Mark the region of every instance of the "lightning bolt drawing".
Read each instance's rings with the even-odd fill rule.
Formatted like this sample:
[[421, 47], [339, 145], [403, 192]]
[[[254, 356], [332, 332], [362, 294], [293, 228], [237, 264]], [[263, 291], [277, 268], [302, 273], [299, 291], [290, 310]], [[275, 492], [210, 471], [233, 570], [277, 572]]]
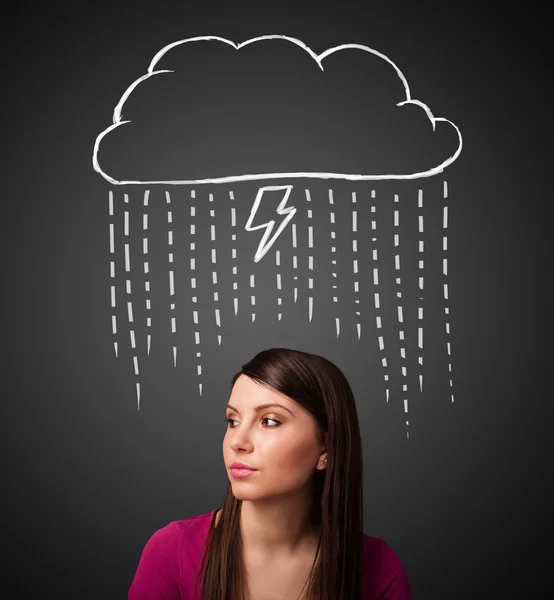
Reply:
[[[260, 261], [270, 248], [296, 212], [296, 207], [285, 207], [293, 186], [287, 185], [285, 186], [267, 186], [259, 188], [248, 219], [245, 228], [248, 231], [254, 231], [265, 227], [265, 231], [261, 240], [254, 258], [254, 262]], [[273, 237], [268, 241], [276, 221], [274, 220], [255, 226], [252, 226], [252, 222], [255, 216], [265, 191], [279, 191], [286, 190], [284, 196], [277, 209], [277, 214], [287, 216], [283, 219]]]

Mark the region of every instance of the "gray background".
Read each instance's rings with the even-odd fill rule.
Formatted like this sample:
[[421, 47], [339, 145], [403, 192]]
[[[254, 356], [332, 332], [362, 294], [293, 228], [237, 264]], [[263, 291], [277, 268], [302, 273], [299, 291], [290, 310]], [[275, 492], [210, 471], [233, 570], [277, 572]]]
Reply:
[[[546, 549], [552, 531], [550, 426], [552, 387], [545, 374], [550, 366], [547, 244], [551, 238], [551, 188], [546, 183], [548, 83], [541, 14], [497, 14], [465, 4], [434, 11], [412, 3], [384, 8], [382, 4], [196, 5], [177, 3], [93, 4], [72, 9], [60, 6], [11, 8], [4, 57], [4, 164], [8, 185], [3, 195], [3, 412], [6, 585], [14, 597], [125, 598], [144, 544], [155, 530], [173, 520], [209, 512], [220, 505], [228, 482], [220, 450], [231, 375], [259, 350], [277, 345], [319, 353], [337, 363], [351, 382], [357, 401], [364, 445], [366, 534], [384, 538], [403, 559], [415, 599], [536, 597], [546, 568]], [[231, 307], [229, 246], [219, 240], [221, 328], [214, 323], [209, 255], [198, 248], [203, 378], [197, 378], [187, 261], [188, 228], [184, 188], [174, 192], [177, 267], [178, 333], [172, 337], [169, 321], [163, 187], [152, 188], [153, 348], [148, 359], [140, 345], [142, 398], [139, 412], [124, 308], [123, 277], [118, 270], [119, 359], [114, 357], [109, 288], [108, 185], [90, 166], [95, 136], [109, 124], [114, 105], [131, 81], [142, 74], [155, 53], [169, 42], [198, 35], [217, 35], [239, 41], [271, 32], [298, 37], [317, 52], [342, 43], [363, 43], [393, 58], [408, 78], [414, 96], [461, 127], [465, 147], [458, 161], [435, 180], [422, 182], [426, 195], [428, 281], [424, 394], [418, 394], [415, 370], [409, 367], [409, 427], [405, 425], [395, 316], [391, 194], [400, 193], [402, 205], [401, 243], [415, 247], [414, 204], [420, 184], [332, 184], [336, 198], [348, 199], [354, 189], [362, 199], [376, 188], [383, 259], [383, 314], [390, 343], [391, 401], [386, 404], [375, 326], [370, 273], [360, 273], [363, 334], [357, 341], [348, 270], [342, 270], [340, 312], [331, 301], [328, 184], [293, 181], [299, 228], [306, 225], [306, 204], [297, 190], [313, 189], [315, 225], [314, 320], [307, 321], [307, 268], [299, 272], [299, 299], [294, 305], [291, 294], [290, 229], [257, 265], [251, 261], [261, 235], [243, 230], [258, 185], [198, 186], [197, 229], [207, 232], [207, 195], [212, 191], [219, 220], [228, 215], [227, 193], [232, 188], [236, 196], [240, 311], [235, 318]], [[448, 248], [454, 404], [450, 402], [441, 293], [440, 205], [443, 180], [449, 184]], [[413, 309], [406, 321], [408, 364], [415, 366], [414, 255], [407, 250], [403, 278], [406, 306]], [[134, 249], [140, 248], [140, 187], [115, 189], [116, 221], [121, 232], [122, 193], [129, 193]], [[336, 201], [340, 261], [350, 262], [348, 211]], [[283, 320], [276, 320], [275, 249], [283, 251]], [[368, 230], [359, 234], [361, 265], [372, 266]], [[249, 274], [256, 274], [257, 320], [251, 323]], [[369, 223], [368, 203], [358, 202], [364, 224]], [[179, 347], [178, 369], [172, 366], [173, 339]], [[134, 290], [143, 285], [140, 270], [132, 273]], [[334, 316], [341, 316], [342, 334], [336, 339]], [[271, 215], [275, 208], [268, 205], [259, 216]], [[230, 233], [222, 220], [217, 231]], [[305, 239], [298, 255], [306, 256]]]

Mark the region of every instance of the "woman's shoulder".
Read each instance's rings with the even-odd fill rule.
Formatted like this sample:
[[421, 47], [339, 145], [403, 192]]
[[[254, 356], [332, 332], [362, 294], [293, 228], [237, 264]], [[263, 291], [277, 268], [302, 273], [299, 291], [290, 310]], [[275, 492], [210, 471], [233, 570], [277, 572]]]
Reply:
[[391, 549], [387, 542], [382, 538], [373, 536], [363, 533], [364, 549], [365, 550], [373, 553], [378, 552], [387, 552], [387, 549]]
[[212, 511], [199, 515], [187, 517], [174, 522], [176, 522], [185, 527], [192, 527], [200, 525], [206, 522], [210, 523], [215, 514], [220, 512], [221, 509], [213, 509]]
[[215, 515], [216, 523], [219, 518], [220, 509], [213, 509], [212, 511], [198, 515], [185, 518], [170, 522], [166, 527], [169, 528], [177, 528], [182, 532], [190, 535], [198, 532], [207, 533], [210, 525]]
[[398, 555], [392, 547], [382, 538], [371, 536], [363, 533], [364, 547], [364, 563], [369, 564], [375, 568], [383, 569], [384, 568], [392, 570], [403, 567], [402, 563]]
[[[384, 539], [368, 535], [363, 533], [364, 551], [364, 569], [366, 584], [370, 589], [368, 597], [389, 598], [398, 598], [407, 599], [411, 598], [407, 574], [404, 566], [398, 554]], [[388, 596], [383, 596], [384, 590], [388, 590]]]
[[142, 552], [138, 567], [129, 592], [129, 600], [144, 598], [163, 598], [175, 597], [176, 593], [188, 593], [188, 589], [194, 580], [207, 536], [210, 524], [216, 510], [204, 514], [172, 521], [155, 531], [148, 540]]
[[158, 552], [175, 557], [176, 561], [183, 561], [187, 563], [195, 564], [201, 555], [208, 535], [210, 525], [218, 509], [215, 509], [209, 512], [199, 515], [184, 518], [172, 521], [154, 532], [148, 543], [150, 547], [154, 546]]
[[218, 509], [215, 509], [207, 513], [171, 521], [154, 532], [151, 537], [151, 541], [161, 544], [165, 546], [175, 544], [178, 542], [183, 546], [194, 546], [204, 543], [212, 520]]

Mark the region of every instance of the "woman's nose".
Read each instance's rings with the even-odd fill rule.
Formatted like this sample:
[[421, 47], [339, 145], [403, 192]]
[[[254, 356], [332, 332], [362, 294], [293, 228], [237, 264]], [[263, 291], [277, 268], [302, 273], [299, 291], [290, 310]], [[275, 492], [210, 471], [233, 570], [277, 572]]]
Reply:
[[252, 447], [252, 436], [251, 432], [248, 428], [244, 427], [240, 427], [232, 431], [231, 434], [230, 445], [233, 450], [250, 450]]

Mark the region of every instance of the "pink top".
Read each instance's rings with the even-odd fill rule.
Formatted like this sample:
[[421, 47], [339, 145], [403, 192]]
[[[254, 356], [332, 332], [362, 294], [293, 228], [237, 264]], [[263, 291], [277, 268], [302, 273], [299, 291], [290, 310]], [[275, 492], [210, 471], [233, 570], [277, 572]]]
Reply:
[[[217, 509], [209, 513], [172, 522], [155, 532], [144, 547], [135, 575], [128, 593], [128, 600], [194, 600], [194, 584], [197, 569], [201, 559], [203, 548], [213, 516]], [[364, 580], [361, 600], [412, 600], [407, 574], [398, 556], [383, 539], [369, 536], [364, 533]], [[201, 576], [199, 576], [197, 591], [201, 588]]]

